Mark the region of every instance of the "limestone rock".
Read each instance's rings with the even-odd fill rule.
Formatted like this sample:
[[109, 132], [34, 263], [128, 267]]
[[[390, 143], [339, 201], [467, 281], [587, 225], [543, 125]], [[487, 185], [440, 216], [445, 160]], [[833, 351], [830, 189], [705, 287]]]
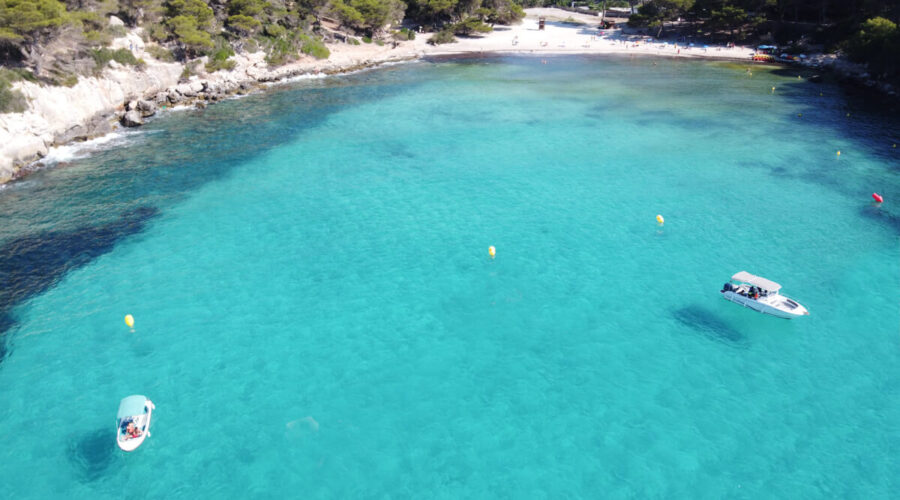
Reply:
[[123, 26], [124, 28], [125, 24], [124, 21], [119, 18], [115, 16], [111, 15], [110, 17], [109, 15], [109, 25], [112, 26]]
[[89, 137], [99, 137], [107, 134], [113, 132], [113, 127], [112, 122], [108, 119], [100, 119], [88, 129], [88, 133]]
[[46, 155], [48, 151], [47, 145], [42, 137], [29, 133], [25, 133], [8, 138], [12, 139], [0, 145], [0, 177], [0, 183], [8, 181], [15, 177], [17, 169], [17, 165], [30, 162]]
[[193, 87], [189, 84], [185, 83], [184, 84], [180, 84], [175, 87], [175, 91], [184, 96], [189, 97], [195, 97], [199, 90], [195, 91], [191, 88]]
[[147, 117], [152, 116], [156, 113], [157, 107], [155, 103], [144, 99], [136, 101], [136, 109], [140, 112], [142, 117]]
[[137, 110], [133, 110], [127, 112], [122, 119], [122, 124], [127, 127], [135, 127], [143, 125], [143, 119], [141, 113]]
[[4, 157], [0, 157], [0, 184], [8, 182], [12, 179], [15, 173], [15, 170], [12, 164], [12, 161]]
[[87, 128], [81, 124], [76, 124], [57, 136], [54, 141], [54, 145], [61, 145], [73, 141], [83, 141], [87, 139], [88, 133]]

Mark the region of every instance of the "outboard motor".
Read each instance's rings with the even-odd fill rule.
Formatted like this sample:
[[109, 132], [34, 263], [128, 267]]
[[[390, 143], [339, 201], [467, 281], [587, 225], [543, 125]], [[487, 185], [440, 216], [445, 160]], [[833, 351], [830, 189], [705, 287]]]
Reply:
[[723, 286], [722, 292], [724, 293], [725, 292], [733, 291], [733, 288], [731, 283], [730, 282], [726, 282]]

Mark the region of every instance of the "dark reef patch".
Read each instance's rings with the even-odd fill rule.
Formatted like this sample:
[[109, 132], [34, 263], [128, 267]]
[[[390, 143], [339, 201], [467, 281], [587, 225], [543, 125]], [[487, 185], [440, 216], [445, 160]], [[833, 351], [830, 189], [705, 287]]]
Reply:
[[878, 206], [873, 203], [867, 205], [862, 207], [859, 212], [862, 217], [875, 221], [880, 224], [884, 224], [891, 228], [900, 235], [900, 216], [892, 214], [882, 207]]
[[16, 305], [55, 286], [67, 272], [85, 265], [100, 256], [110, 252], [118, 241], [142, 231], [149, 221], [159, 214], [159, 209], [149, 206], [142, 206], [124, 213], [117, 219], [101, 225], [80, 227], [70, 231], [46, 231], [20, 237], [6, 242], [0, 249], [0, 297], [0, 362], [9, 353], [5, 333], [16, 324], [10, 313]]

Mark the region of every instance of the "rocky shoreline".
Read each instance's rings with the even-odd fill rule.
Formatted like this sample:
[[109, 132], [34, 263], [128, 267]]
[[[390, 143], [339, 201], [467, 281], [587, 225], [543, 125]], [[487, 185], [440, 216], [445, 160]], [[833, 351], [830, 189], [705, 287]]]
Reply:
[[[23, 93], [30, 104], [24, 113], [0, 114], [0, 185], [28, 174], [41, 166], [39, 160], [48, 154], [50, 148], [101, 137], [121, 127], [137, 127], [164, 107], [192, 105], [200, 108], [229, 97], [254, 92], [269, 84], [304, 75], [328, 75], [351, 72], [393, 62], [406, 61], [428, 56], [503, 54], [610, 54], [664, 57], [748, 60], [747, 48], [677, 49], [653, 44], [638, 44], [642, 38], [621, 33], [605, 40], [596, 39], [580, 25], [548, 24], [546, 31], [537, 31], [537, 17], [553, 14], [556, 9], [528, 9], [528, 16], [521, 24], [480, 37], [470, 37], [446, 46], [431, 46], [426, 43], [428, 33], [412, 40], [386, 44], [366, 44], [328, 43], [331, 56], [325, 61], [300, 54], [298, 60], [279, 67], [269, 67], [262, 52], [233, 55], [234, 69], [205, 73], [205, 58], [192, 62], [193, 71], [186, 70], [183, 64], [156, 60], [146, 51], [140, 27], [111, 42], [111, 49], [127, 49], [146, 62], [141, 68], [127, 67], [112, 61], [100, 76], [80, 79], [73, 87], [49, 87], [30, 82], [15, 82], [15, 88]], [[837, 80], [897, 99], [897, 89], [871, 78], [864, 67], [836, 56], [818, 54], [803, 60], [801, 67], [832, 74]], [[596, 18], [585, 17], [583, 21], [596, 24]], [[814, 75], [810, 81], [821, 81], [821, 75]]]
[[[269, 67], [262, 52], [234, 55], [235, 69], [184, 77], [185, 65], [154, 60], [145, 50], [139, 31], [135, 31], [115, 41], [113, 47], [127, 47], [146, 61], [146, 66], [140, 69], [125, 67], [112, 61], [100, 77], [82, 78], [74, 87], [48, 87], [29, 82], [17, 82], [16, 87], [29, 100], [29, 107], [24, 113], [0, 115], [0, 185], [20, 178], [41, 167], [40, 159], [47, 155], [50, 148], [97, 138], [123, 127], [138, 127], [164, 107], [191, 105], [204, 109], [208, 104], [237, 95], [245, 95], [259, 90], [268, 84], [304, 75], [331, 75], [361, 70], [390, 62], [398, 62], [418, 58], [409, 51], [365, 53], [361, 57], [342, 57], [321, 61], [306, 57], [280, 67]], [[206, 61], [202, 59], [194, 65], [201, 68]]]

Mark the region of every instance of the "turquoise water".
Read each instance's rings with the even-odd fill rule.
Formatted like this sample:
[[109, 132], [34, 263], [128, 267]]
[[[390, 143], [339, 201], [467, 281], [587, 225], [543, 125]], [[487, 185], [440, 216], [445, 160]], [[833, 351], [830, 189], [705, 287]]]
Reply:
[[[900, 487], [900, 293], [900, 176], [899, 123], [890, 113], [832, 86], [805, 83], [789, 70], [746, 72], [741, 65], [667, 60], [565, 57], [542, 60], [523, 57], [419, 63], [281, 87], [199, 111], [173, 112], [122, 138], [122, 146], [56, 165], [0, 190], [0, 342], [0, 496], [9, 498], [510, 497], [887, 498]], [[812, 311], [810, 317], [790, 322], [754, 313], [718, 298], [722, 282], [741, 269], [771, 278]], [[116, 450], [113, 424], [119, 398], [144, 393], [156, 403], [151, 437], [131, 455]], [[121, 318], [130, 312], [137, 322], [131, 333]], [[873, 190], [886, 197], [882, 207], [871, 203]]]

